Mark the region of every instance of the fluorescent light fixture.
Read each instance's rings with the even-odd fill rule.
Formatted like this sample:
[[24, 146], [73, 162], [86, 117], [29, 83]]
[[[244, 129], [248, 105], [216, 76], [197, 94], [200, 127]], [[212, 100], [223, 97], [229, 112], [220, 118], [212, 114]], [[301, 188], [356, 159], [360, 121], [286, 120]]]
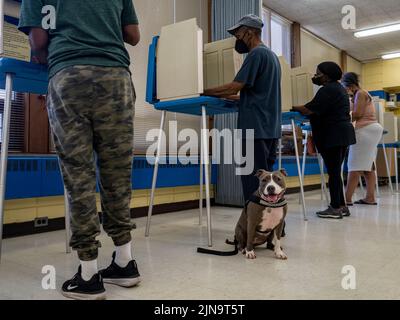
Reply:
[[400, 52], [396, 53], [388, 54], [382, 56], [382, 59], [386, 60], [391, 59], [400, 58]]
[[354, 33], [354, 36], [358, 38], [367, 37], [382, 34], [391, 32], [400, 31], [400, 24], [395, 24], [393, 25], [385, 26], [381, 27], [373, 28], [357, 32]]

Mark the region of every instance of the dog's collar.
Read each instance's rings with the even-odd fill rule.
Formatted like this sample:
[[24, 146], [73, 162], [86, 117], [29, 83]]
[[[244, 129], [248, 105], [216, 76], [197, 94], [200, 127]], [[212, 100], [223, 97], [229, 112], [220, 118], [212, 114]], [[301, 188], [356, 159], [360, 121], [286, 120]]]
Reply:
[[249, 201], [265, 207], [272, 208], [279, 208], [283, 207], [287, 205], [287, 200], [284, 198], [280, 199], [277, 203], [270, 203], [255, 195], [251, 195]]

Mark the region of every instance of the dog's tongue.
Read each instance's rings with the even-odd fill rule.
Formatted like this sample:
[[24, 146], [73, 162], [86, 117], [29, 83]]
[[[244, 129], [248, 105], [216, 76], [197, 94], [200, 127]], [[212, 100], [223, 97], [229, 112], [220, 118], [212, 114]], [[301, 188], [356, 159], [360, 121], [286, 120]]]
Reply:
[[268, 197], [267, 195], [268, 201], [272, 202], [276, 202], [278, 201], [279, 195], [268, 195]]

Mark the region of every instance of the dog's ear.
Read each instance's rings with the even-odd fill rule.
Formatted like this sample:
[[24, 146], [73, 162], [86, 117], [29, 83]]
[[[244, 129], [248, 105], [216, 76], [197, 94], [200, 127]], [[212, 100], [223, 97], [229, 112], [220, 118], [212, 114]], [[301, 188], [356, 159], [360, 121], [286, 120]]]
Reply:
[[286, 177], [288, 176], [286, 169], [282, 168], [284, 169], [281, 169], [279, 170], [282, 175]]
[[267, 173], [267, 171], [262, 169], [259, 169], [255, 174], [254, 176], [258, 178], [259, 178], [266, 173]]

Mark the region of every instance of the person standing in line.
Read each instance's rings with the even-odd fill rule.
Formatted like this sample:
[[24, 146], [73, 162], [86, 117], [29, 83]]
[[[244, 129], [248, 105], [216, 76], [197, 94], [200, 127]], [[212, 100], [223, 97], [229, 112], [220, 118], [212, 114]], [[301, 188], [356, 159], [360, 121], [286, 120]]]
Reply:
[[[98, 300], [106, 298], [103, 281], [126, 287], [135, 286], [140, 280], [138, 269], [131, 250], [133, 224], [130, 217], [131, 183], [133, 152], [133, 131], [134, 108], [136, 96], [129, 69], [130, 57], [123, 42], [136, 46], [140, 39], [138, 21], [132, 0], [89, 0], [81, 1], [67, 0], [24, 0], [22, 4], [19, 29], [29, 36], [32, 49], [33, 61], [49, 65], [49, 84], [47, 100], [47, 108], [55, 146], [60, 162], [63, 179], [69, 202], [72, 235], [70, 241], [71, 248], [77, 251], [80, 262], [77, 274], [62, 286], [63, 295], [72, 299]], [[96, 239], [100, 233], [100, 223], [96, 205], [96, 168], [98, 173], [104, 229], [114, 242], [115, 248], [111, 263], [107, 269], [99, 271], [97, 261], [100, 242]], [[54, 29], [43, 29], [42, 21], [44, 17], [42, 10], [46, 6], [54, 7], [56, 25]]]
[[342, 167], [348, 147], [356, 143], [355, 133], [354, 128], [351, 122], [350, 109], [350, 100], [346, 91], [339, 82], [342, 77], [342, 71], [339, 65], [334, 62], [324, 62], [318, 65], [316, 73], [312, 80], [314, 84], [321, 87], [312, 101], [303, 106], [295, 106], [293, 110], [309, 116], [314, 140], [317, 148], [323, 159], [329, 175], [329, 188], [331, 199], [330, 206], [326, 210], [317, 212], [317, 216], [321, 218], [341, 219], [345, 216], [350, 216], [350, 211], [346, 204], [343, 190], [342, 171]]
[[352, 206], [352, 201], [353, 195], [358, 185], [360, 176], [363, 175], [366, 182], [366, 197], [357, 201], [354, 204], [373, 205], [377, 205], [375, 196], [376, 180], [376, 168], [374, 168], [374, 163], [377, 153], [377, 147], [382, 139], [384, 129], [377, 121], [376, 112], [372, 97], [369, 93], [361, 88], [358, 75], [352, 72], [344, 74], [342, 81], [343, 85], [351, 96], [353, 101], [352, 120], [355, 124], [356, 136], [357, 144], [350, 146], [348, 161], [348, 169], [349, 173], [346, 191], [346, 197], [347, 205]]

